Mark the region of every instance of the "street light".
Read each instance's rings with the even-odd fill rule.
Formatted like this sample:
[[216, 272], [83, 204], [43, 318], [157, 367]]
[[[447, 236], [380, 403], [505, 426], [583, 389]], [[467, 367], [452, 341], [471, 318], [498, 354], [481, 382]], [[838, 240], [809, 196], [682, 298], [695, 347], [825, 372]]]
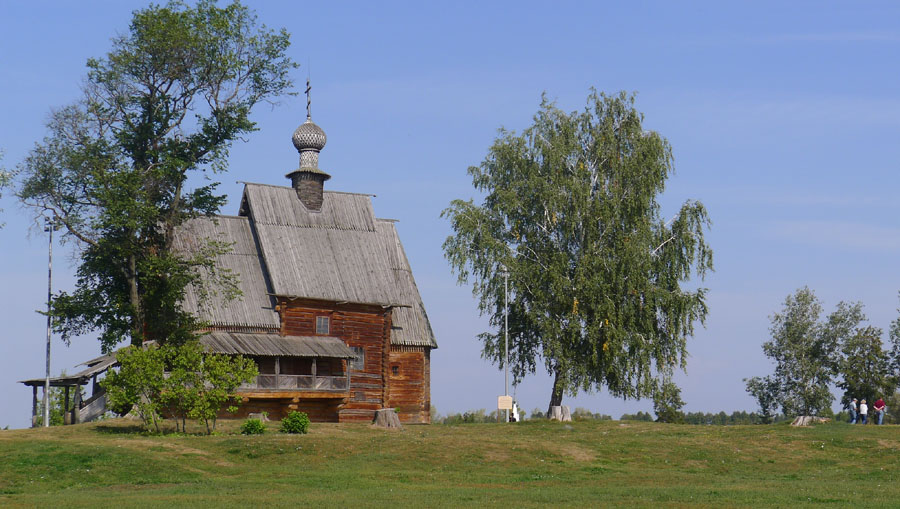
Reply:
[[[508, 389], [509, 385], [508, 376], [508, 362], [509, 358], [508, 343], [508, 278], [509, 274], [506, 266], [501, 264], [500, 269], [504, 277], [504, 322], [505, 344], [505, 359], [504, 363], [505, 385], [505, 390], [504, 395], [509, 397]], [[510, 409], [506, 409], [506, 421], [509, 422]]]
[[51, 320], [52, 278], [52, 259], [53, 231], [58, 228], [58, 224], [50, 218], [44, 217], [44, 231], [49, 233], [48, 254], [48, 282], [47, 305], [46, 355], [46, 372], [43, 396], [43, 424], [45, 428], [50, 426], [49, 398], [50, 382], [51, 358]]

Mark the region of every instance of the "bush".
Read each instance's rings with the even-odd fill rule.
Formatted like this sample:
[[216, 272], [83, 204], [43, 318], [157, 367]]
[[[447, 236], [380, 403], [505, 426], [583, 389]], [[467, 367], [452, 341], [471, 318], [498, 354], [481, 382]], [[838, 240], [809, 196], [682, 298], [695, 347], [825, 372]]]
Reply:
[[282, 433], [305, 434], [307, 433], [310, 425], [310, 421], [306, 413], [294, 411], [291, 411], [282, 421], [280, 430]]
[[252, 418], [253, 419], [248, 419], [240, 426], [240, 430], [241, 434], [248, 435], [264, 434], [266, 428], [260, 419]]

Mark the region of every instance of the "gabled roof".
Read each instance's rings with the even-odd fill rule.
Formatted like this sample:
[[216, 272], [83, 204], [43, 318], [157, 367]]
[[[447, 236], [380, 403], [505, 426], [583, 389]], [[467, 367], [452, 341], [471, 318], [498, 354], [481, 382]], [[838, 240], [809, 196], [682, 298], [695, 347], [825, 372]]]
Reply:
[[217, 266], [231, 271], [238, 277], [243, 296], [230, 302], [213, 295], [203, 306], [199, 294], [191, 288], [187, 293], [184, 306], [215, 327], [255, 328], [276, 332], [280, 327], [274, 296], [377, 305], [393, 307], [391, 344], [438, 347], [393, 221], [375, 218], [370, 195], [324, 191], [322, 211], [310, 211], [302, 204], [293, 188], [246, 183], [240, 210], [243, 217], [220, 216], [190, 220], [178, 231], [175, 248], [185, 252], [197, 252], [209, 238], [233, 245], [232, 251], [216, 258]]
[[230, 252], [216, 256], [216, 268], [228, 270], [237, 277], [242, 296], [227, 301], [212, 287], [205, 298], [193, 286], [187, 289], [183, 306], [201, 319], [216, 327], [234, 327], [278, 330], [280, 326], [278, 314], [274, 309], [275, 302], [268, 287], [264, 266], [251, 230], [248, 217], [217, 216], [213, 218], [203, 217], [190, 220], [183, 224], [176, 233], [174, 248], [179, 252], [196, 253], [211, 241], [218, 241], [230, 246]]

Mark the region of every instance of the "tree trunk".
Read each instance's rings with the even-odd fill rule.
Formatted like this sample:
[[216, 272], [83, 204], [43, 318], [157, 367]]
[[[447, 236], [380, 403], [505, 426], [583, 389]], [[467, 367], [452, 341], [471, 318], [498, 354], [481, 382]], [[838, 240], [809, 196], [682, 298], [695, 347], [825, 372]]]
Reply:
[[131, 341], [132, 345], [139, 346], [143, 344], [144, 335], [143, 330], [142, 309], [138, 285], [138, 278], [135, 255], [130, 255], [128, 261], [128, 269], [126, 273], [129, 289], [129, 300], [132, 307], [132, 336]]
[[550, 403], [546, 415], [549, 419], [553, 408], [552, 407], [556, 406], [560, 406], [563, 398], [563, 387], [562, 383], [560, 379], [560, 374], [558, 370], [556, 370], [554, 375], [553, 390], [552, 388]]

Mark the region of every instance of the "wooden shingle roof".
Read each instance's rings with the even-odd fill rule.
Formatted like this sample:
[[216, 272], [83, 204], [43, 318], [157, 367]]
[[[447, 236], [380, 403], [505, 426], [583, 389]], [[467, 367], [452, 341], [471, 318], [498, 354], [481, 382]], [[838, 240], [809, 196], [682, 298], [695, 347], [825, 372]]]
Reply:
[[230, 251], [216, 257], [216, 268], [227, 270], [237, 276], [242, 296], [227, 301], [212, 287], [205, 298], [196, 288], [188, 287], [183, 305], [186, 309], [211, 325], [219, 327], [235, 327], [276, 330], [281, 326], [278, 315], [274, 308], [275, 302], [268, 287], [263, 261], [257, 249], [247, 217], [218, 216], [214, 218], [202, 217], [188, 221], [176, 231], [175, 250], [187, 253], [196, 253], [211, 240], [221, 242], [231, 246]]
[[216, 331], [200, 336], [200, 342], [214, 352], [219, 353], [265, 356], [319, 357], [338, 358], [353, 358], [357, 355], [340, 339], [335, 337], [321, 336], [281, 336], [277, 334], [249, 333], [243, 333]]

